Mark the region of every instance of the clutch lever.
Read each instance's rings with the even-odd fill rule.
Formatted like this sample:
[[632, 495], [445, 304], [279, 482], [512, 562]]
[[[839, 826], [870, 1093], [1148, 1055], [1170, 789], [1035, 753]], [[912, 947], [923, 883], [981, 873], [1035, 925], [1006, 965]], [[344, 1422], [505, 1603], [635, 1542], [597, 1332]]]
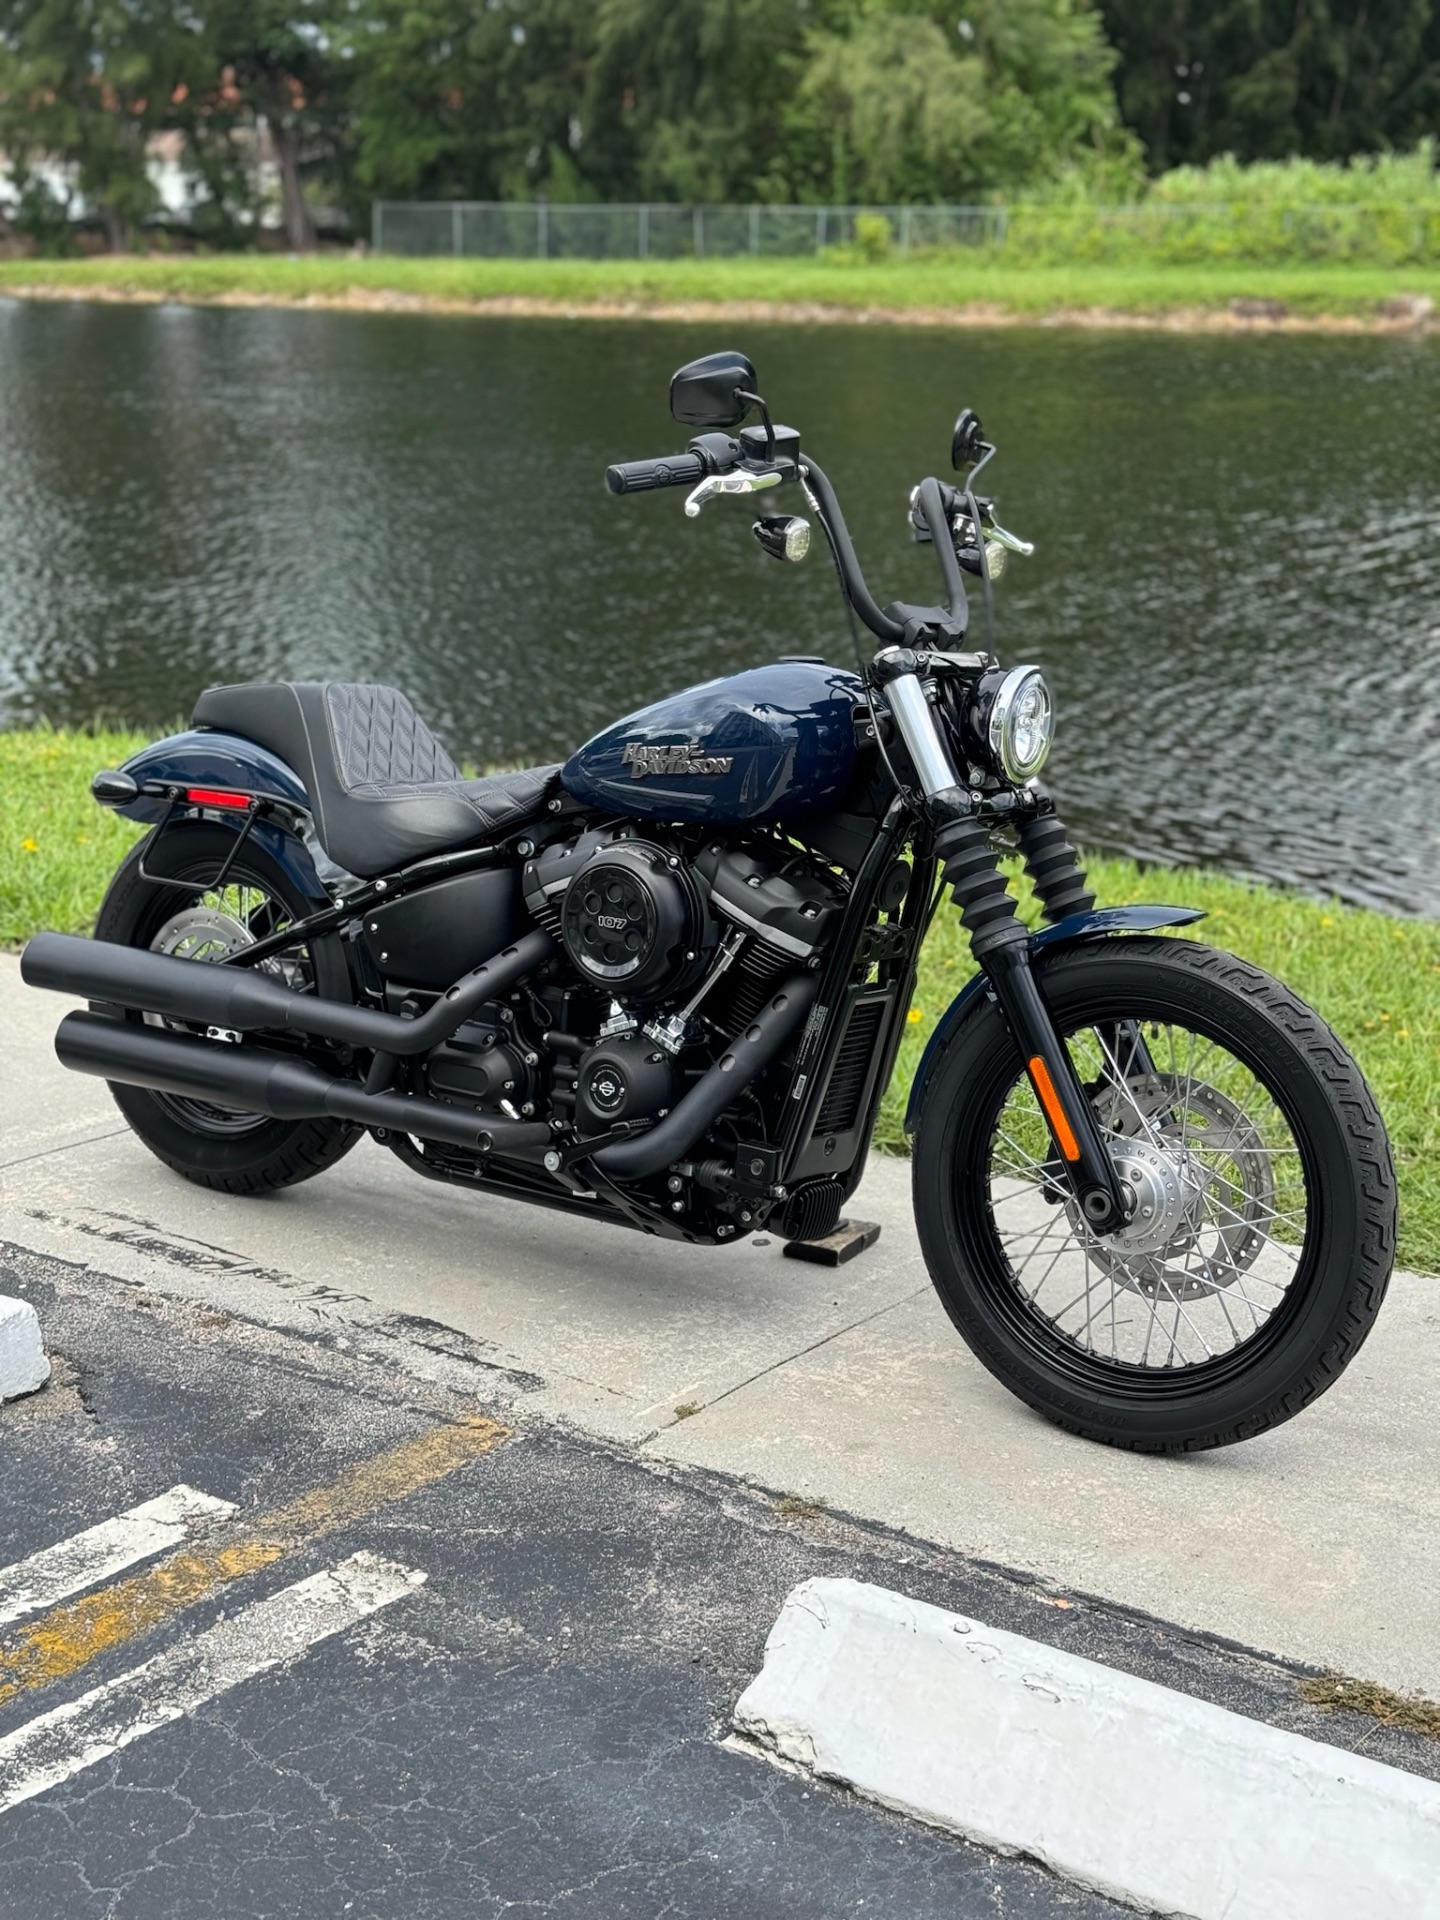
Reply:
[[686, 498], [683, 508], [687, 517], [696, 518], [709, 501], [722, 495], [746, 495], [779, 486], [785, 476], [780, 470], [774, 469], [755, 472], [740, 468], [728, 472], [709, 475], [698, 484]]

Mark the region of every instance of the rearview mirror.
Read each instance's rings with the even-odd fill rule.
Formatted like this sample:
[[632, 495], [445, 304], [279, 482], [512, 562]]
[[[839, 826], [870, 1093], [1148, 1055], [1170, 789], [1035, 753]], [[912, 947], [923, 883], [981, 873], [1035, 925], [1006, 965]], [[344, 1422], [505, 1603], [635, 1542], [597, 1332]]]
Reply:
[[740, 422], [749, 410], [752, 401], [740, 398], [740, 393], [755, 394], [757, 377], [751, 361], [737, 351], [723, 351], [697, 359], [678, 370], [671, 379], [669, 404], [673, 419], [682, 424], [706, 430], [732, 427]]
[[953, 428], [951, 451], [952, 467], [957, 471], [976, 462], [982, 442], [982, 429], [980, 420], [973, 410], [966, 408], [959, 415]]

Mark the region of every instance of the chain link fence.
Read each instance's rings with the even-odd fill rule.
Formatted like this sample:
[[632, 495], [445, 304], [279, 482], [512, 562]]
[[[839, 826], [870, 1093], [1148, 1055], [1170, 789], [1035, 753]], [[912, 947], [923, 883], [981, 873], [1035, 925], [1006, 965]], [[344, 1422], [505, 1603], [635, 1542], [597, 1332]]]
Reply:
[[372, 213], [372, 246], [377, 252], [414, 257], [497, 258], [654, 259], [798, 256], [856, 243], [856, 216], [878, 215], [888, 223], [892, 244], [902, 252], [1002, 241], [1006, 217], [1003, 208], [975, 206], [880, 207], [775, 205], [563, 204], [539, 202], [375, 202]]
[[613, 204], [558, 204], [546, 202], [376, 202], [372, 214], [372, 248], [389, 256], [611, 260], [796, 257], [855, 247], [868, 258], [983, 248], [1018, 260], [1065, 263], [1345, 261], [1386, 266], [1440, 262], [1440, 199], [1434, 204], [1337, 202], [1315, 205], [1177, 203], [1157, 199], [1110, 208], [1083, 204], [876, 206]]

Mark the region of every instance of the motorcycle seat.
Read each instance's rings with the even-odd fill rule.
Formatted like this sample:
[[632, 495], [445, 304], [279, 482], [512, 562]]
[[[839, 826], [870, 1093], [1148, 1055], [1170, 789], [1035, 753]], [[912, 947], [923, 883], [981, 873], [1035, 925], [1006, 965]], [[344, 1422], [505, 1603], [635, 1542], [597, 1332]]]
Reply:
[[423, 858], [514, 832], [538, 818], [559, 788], [559, 765], [466, 779], [402, 692], [386, 685], [332, 682], [246, 684], [212, 687], [201, 694], [191, 716], [194, 727], [236, 733], [284, 759], [301, 780], [310, 798], [316, 834], [326, 854], [349, 873], [367, 879]]

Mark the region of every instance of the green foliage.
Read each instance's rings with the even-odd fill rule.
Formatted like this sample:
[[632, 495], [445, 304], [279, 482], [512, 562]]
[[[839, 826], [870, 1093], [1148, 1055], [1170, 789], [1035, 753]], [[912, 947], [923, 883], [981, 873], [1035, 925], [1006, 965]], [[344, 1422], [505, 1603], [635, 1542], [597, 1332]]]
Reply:
[[1347, 164], [1300, 159], [1243, 166], [1227, 153], [1203, 167], [1179, 167], [1154, 182], [1137, 202], [1124, 207], [1098, 205], [1081, 193], [1061, 193], [1009, 212], [1004, 247], [1006, 258], [1039, 261], [1188, 263], [1322, 261], [1401, 266], [1440, 260], [1440, 184], [1434, 140], [1425, 140], [1410, 155], [1361, 156]]
[[[284, 231], [292, 251], [314, 246], [313, 202], [341, 204], [364, 232], [372, 198], [914, 204], [981, 200], [1044, 205], [1011, 236], [1022, 252], [1040, 258], [1122, 259], [1163, 233], [1161, 258], [1426, 258], [1430, 231], [1396, 221], [1371, 241], [1355, 195], [1322, 168], [1258, 185], [1224, 156], [1335, 158], [1420, 141], [1440, 110], [1440, 0], [1217, 0], [804, 0], [249, 0], [5, 0], [0, 7], [0, 136], [20, 189], [19, 224], [44, 251], [65, 248], [52, 162], [120, 247], [155, 210], [145, 151], [154, 133], [178, 134], [197, 195], [196, 233], [216, 247], [252, 241], [261, 209], [256, 143], [263, 137], [278, 166]], [[1412, 204], [1404, 170], [1433, 173], [1433, 153], [1411, 163], [1384, 157], [1356, 176], [1374, 199]], [[1145, 201], [1143, 159], [1168, 173], [1136, 240], [1092, 209]], [[1245, 203], [1245, 229], [1224, 246], [1199, 209], [1205, 197]], [[1294, 215], [1291, 188], [1335, 208], [1318, 227]], [[870, 264], [878, 238], [851, 250]], [[1156, 207], [1185, 204], [1163, 227]]]
[[1297, 154], [1323, 159], [1410, 145], [1433, 130], [1440, 115], [1440, 10], [1429, 0], [1212, 0], [1099, 0], [1108, 37], [1119, 53], [1117, 89], [1124, 120], [1140, 135], [1152, 173], [1231, 151], [1247, 161]]
[[1109, 75], [1113, 60], [1096, 15], [1080, 0], [972, 0], [958, 20], [954, 6], [925, 5], [923, 0], [859, 0], [844, 19], [812, 30], [791, 116], [799, 197], [876, 202], [966, 201], [999, 190], [1013, 193], [1129, 148], [1118, 126]]
[[103, 216], [112, 248], [125, 246], [155, 201], [145, 164], [146, 139], [158, 127], [180, 73], [182, 34], [163, 0], [10, 0], [0, 16], [0, 148], [8, 153], [19, 177], [21, 221], [47, 245], [55, 239], [55, 198], [38, 174], [46, 162], [66, 162], [84, 202]]
[[867, 264], [878, 264], [890, 258], [894, 245], [894, 237], [890, 221], [885, 215], [876, 213], [861, 213], [856, 215], [854, 223], [854, 252], [859, 260]]

